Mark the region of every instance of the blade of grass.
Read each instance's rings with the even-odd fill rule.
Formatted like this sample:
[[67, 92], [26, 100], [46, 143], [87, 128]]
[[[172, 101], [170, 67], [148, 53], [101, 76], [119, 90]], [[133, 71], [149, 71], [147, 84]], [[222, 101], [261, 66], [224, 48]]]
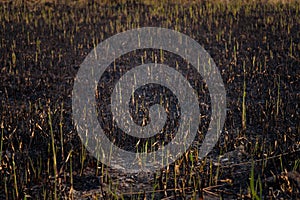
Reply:
[[57, 199], [57, 188], [56, 190], [57, 182], [58, 175], [57, 164], [56, 153], [55, 142], [53, 129], [51, 113], [50, 106], [48, 109], [48, 122], [50, 127], [51, 143], [52, 150], [53, 156], [53, 163], [54, 177], [55, 175], [54, 182], [54, 199]]

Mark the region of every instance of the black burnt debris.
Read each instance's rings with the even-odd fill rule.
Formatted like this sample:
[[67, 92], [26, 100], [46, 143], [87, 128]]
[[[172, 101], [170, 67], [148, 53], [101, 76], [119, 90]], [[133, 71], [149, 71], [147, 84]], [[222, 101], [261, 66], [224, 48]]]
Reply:
[[[157, 3], [153, 1], [123, 1], [117, 2], [79, 1], [62, 3], [57, 1], [0, 1], [0, 184], [0, 199], [184, 199], [204, 199], [210, 196], [227, 199], [296, 199], [300, 198], [299, 189], [300, 143], [299, 128], [300, 30], [299, 4], [295, 1], [278, 3], [233, 1], [227, 3], [215, 1], [190, 2], [190, 1]], [[135, 28], [148, 26], [168, 28], [186, 34], [198, 42], [211, 56], [219, 69], [226, 89], [227, 105], [227, 115], [222, 133], [216, 145], [206, 158], [199, 158], [198, 152], [209, 126], [211, 114], [211, 105], [208, 87], [202, 77], [186, 60], [170, 52], [154, 49], [136, 50], [117, 58], [107, 69], [99, 80], [95, 96], [97, 104], [98, 120], [110, 141], [119, 147], [132, 152], [151, 152], [172, 141], [180, 124], [181, 112], [177, 97], [168, 89], [154, 84], [146, 85], [136, 90], [129, 104], [130, 111], [136, 124], [145, 126], [153, 120], [149, 118], [149, 109], [153, 105], [161, 102], [168, 116], [162, 131], [151, 138], [141, 139], [128, 135], [117, 127], [110, 110], [111, 93], [118, 79], [134, 66], [154, 62], [166, 64], [179, 71], [197, 91], [201, 116], [199, 127], [195, 140], [186, 153], [173, 163], [154, 173], [142, 172], [127, 174], [103, 164], [91, 155], [79, 138], [72, 116], [72, 91], [75, 77], [83, 61], [89, 52], [101, 42], [118, 33]]]

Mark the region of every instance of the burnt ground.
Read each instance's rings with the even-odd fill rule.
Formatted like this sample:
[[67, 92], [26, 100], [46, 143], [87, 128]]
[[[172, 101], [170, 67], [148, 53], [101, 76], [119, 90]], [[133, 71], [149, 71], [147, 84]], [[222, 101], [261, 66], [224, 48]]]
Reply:
[[[133, 2], [101, 4], [93, 3], [65, 5], [50, 2], [31, 6], [0, 3], [0, 33], [1, 37], [0, 60], [1, 139], [0, 196], [5, 199], [30, 199], [55, 198], [54, 190], [60, 198], [90, 199], [95, 198], [111, 199], [123, 193], [124, 198], [150, 198], [152, 194], [158, 199], [169, 197], [173, 199], [189, 198], [196, 193], [201, 198], [207, 194], [230, 198], [251, 198], [249, 178], [252, 170], [257, 194], [267, 198], [299, 199], [299, 151], [300, 147], [299, 132], [299, 113], [300, 43], [299, 4], [271, 5], [266, 4], [238, 5], [211, 4], [207, 2], [199, 4], [179, 4], [151, 5]], [[74, 79], [81, 64], [89, 52], [100, 42], [119, 32], [145, 26], [162, 27], [177, 30], [191, 37], [204, 47], [214, 60], [221, 73], [226, 89], [228, 111], [222, 135], [212, 152], [203, 160], [197, 160], [196, 146], [191, 147], [189, 153], [194, 159], [184, 156], [176, 163], [154, 175], [128, 175], [117, 172], [98, 162], [85, 151], [72, 121], [71, 98]], [[143, 51], [135, 51], [116, 59], [117, 71], [113, 70], [113, 63], [99, 82], [99, 88], [102, 92], [98, 100], [99, 105], [98, 109], [104, 114], [110, 115], [107, 105], [114, 84], [123, 73], [142, 62], [153, 62], [155, 57], [160, 62], [172, 65], [177, 62], [181, 73], [187, 78], [198, 92], [200, 101], [204, 101], [208, 107], [201, 107], [206, 114], [198, 131], [204, 134], [208, 127], [210, 112], [210, 101], [206, 85], [198, 74], [187, 66], [187, 62], [178, 56], [168, 52], [161, 54], [159, 50], [149, 50]], [[115, 138], [117, 145], [129, 150], [138, 141], [134, 138], [127, 137], [124, 133], [117, 132], [110, 138]], [[246, 85], [246, 118], [242, 127], [242, 113], [244, 81]], [[162, 90], [152, 85], [140, 90], [156, 93]], [[52, 143], [55, 147], [57, 163], [57, 173], [54, 169]], [[168, 127], [175, 128], [178, 121], [175, 113]], [[109, 131], [114, 122], [102, 122]], [[50, 112], [54, 139], [52, 139], [49, 121]], [[137, 123], [141, 123], [141, 118], [136, 117]], [[201, 141], [201, 133], [196, 140]], [[176, 178], [174, 172], [179, 170]], [[173, 112], [180, 112], [174, 108]], [[112, 185], [117, 185], [115, 190]]]

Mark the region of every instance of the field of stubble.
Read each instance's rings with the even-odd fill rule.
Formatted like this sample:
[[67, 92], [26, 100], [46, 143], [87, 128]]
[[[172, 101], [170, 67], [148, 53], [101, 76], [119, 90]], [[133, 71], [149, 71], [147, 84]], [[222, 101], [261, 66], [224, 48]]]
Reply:
[[[300, 30], [299, 3], [244, 3], [236, 1], [230, 3], [210, 2], [169, 2], [159, 3], [126, 1], [118, 2], [77, 1], [62, 4], [49, 1], [42, 3], [6, 1], [0, 3], [0, 183], [0, 199], [210, 199], [296, 199], [300, 198], [300, 125], [299, 121], [300, 75]], [[212, 152], [205, 159], [199, 160], [197, 152], [199, 146], [194, 145], [177, 161], [155, 173], [124, 174], [104, 165], [91, 156], [82, 143], [76, 131], [72, 117], [72, 90], [75, 76], [86, 55], [102, 41], [120, 32], [146, 26], [161, 27], [178, 31], [191, 37], [204, 47], [214, 60], [222, 76], [226, 90], [227, 100], [227, 115], [221, 137]], [[180, 57], [169, 52], [152, 49], [145, 49], [131, 52], [117, 59], [99, 80], [98, 110], [107, 118], [98, 119], [107, 131], [107, 136], [119, 146], [129, 151], [150, 151], [162, 145], [162, 140], [169, 141], [172, 137], [157, 136], [141, 142], [136, 138], [127, 136], [121, 131], [109, 134], [112, 126], [111, 113], [108, 106], [113, 87], [121, 76], [133, 67], [142, 63], [156, 62], [176, 66], [198, 92], [199, 100], [204, 101], [199, 105], [207, 114], [202, 119], [196, 139], [200, 142], [208, 128], [210, 113], [210, 101], [206, 84], [196, 72]], [[138, 91], [140, 95], [156, 96], [163, 92], [167, 95], [173, 95], [170, 91], [161, 90], [158, 85], [148, 85]], [[165, 135], [172, 135], [171, 129], [175, 130], [180, 120], [170, 116]], [[137, 123], [147, 122], [148, 107], [142, 116], [135, 116]], [[148, 105], [152, 105], [158, 99], [145, 96]], [[177, 105], [169, 108], [169, 112], [178, 112]], [[176, 104], [176, 98], [170, 98], [170, 105]]]

